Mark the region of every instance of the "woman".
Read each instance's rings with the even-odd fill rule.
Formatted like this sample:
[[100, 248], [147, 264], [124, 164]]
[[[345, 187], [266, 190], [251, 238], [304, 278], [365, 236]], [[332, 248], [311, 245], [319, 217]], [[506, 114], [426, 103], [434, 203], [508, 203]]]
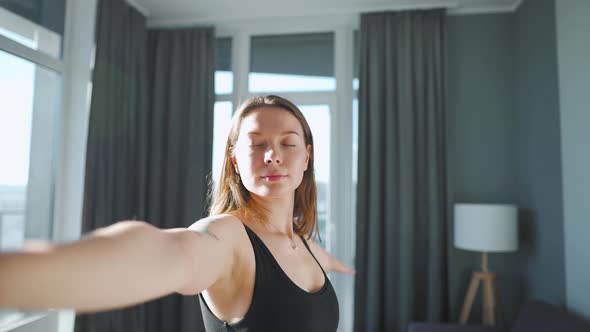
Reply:
[[144, 222], [124, 221], [95, 231], [78, 242], [62, 245], [42, 245], [17, 253], [0, 255], [0, 307], [14, 307], [27, 309], [60, 308], [74, 308], [81, 312], [97, 311], [127, 306], [153, 299], [175, 292], [186, 295], [199, 295], [206, 331], [335, 331], [338, 324], [338, 304], [334, 290], [325, 272], [331, 271], [351, 274], [355, 273], [309, 239], [318, 233], [316, 199], [313, 162], [313, 141], [310, 129], [300, 110], [286, 99], [276, 96], [250, 98], [236, 111], [227, 141], [221, 176], [213, 196], [210, 216], [198, 221], [187, 229], [157, 229]]

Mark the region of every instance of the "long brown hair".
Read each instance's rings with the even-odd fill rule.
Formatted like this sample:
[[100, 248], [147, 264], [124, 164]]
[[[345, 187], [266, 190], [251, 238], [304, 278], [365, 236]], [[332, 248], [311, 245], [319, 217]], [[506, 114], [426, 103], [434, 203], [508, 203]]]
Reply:
[[306, 172], [305, 170], [301, 183], [295, 192], [293, 215], [294, 231], [301, 236], [319, 238], [319, 234], [317, 218], [317, 192], [314, 173], [313, 140], [310, 128], [305, 118], [296, 105], [284, 98], [274, 95], [251, 97], [242, 103], [233, 116], [231, 128], [228, 134], [220, 177], [217, 182], [216, 190], [211, 186], [210, 195], [212, 199], [209, 215], [217, 215], [226, 213], [244, 215], [259, 221], [263, 221], [267, 212], [266, 208], [262, 206], [250, 197], [250, 193], [241, 182], [240, 177], [235, 171], [231, 159], [234, 155], [234, 151], [239, 135], [242, 121], [247, 114], [256, 109], [263, 107], [276, 107], [287, 110], [296, 117], [303, 129], [305, 146], [312, 145]]

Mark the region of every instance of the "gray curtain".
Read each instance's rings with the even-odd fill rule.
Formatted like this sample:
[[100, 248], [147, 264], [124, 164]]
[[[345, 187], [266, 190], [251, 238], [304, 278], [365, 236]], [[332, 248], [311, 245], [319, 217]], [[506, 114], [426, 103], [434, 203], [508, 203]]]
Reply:
[[356, 265], [358, 273], [355, 283], [355, 331], [406, 331], [409, 321], [438, 321], [447, 319], [447, 271], [445, 121], [445, 42], [445, 12], [441, 10], [375, 13], [361, 15], [360, 42], [359, 138], [357, 205], [357, 242]]
[[[151, 112], [150, 119], [151, 153], [149, 153], [148, 174], [147, 220], [162, 228], [186, 227], [206, 215], [209, 177], [212, 167], [214, 89], [214, 48], [215, 42], [214, 31], [211, 27], [198, 29], [149, 31], [148, 48], [150, 71]], [[185, 297], [174, 295], [148, 304], [147, 332], [173, 331], [186, 332], [204, 331], [198, 297]]]
[[[163, 31], [147, 31], [144, 17], [121, 0], [100, 0], [98, 4], [96, 30], [96, 57], [93, 75], [92, 97], [87, 148], [83, 216], [83, 231], [88, 232], [124, 219], [145, 220], [160, 228], [186, 227], [196, 220], [206, 215], [206, 202], [211, 161], [214, 91], [214, 32], [212, 28], [203, 28]], [[141, 305], [97, 314], [77, 315], [75, 328], [76, 332], [204, 331], [201, 319], [198, 298], [173, 295]]]

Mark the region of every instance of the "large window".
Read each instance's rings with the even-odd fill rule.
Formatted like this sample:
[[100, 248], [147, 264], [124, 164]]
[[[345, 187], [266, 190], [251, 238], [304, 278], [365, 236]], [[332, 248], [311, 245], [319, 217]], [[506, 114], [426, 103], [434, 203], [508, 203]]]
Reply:
[[20, 248], [26, 238], [50, 238], [53, 167], [53, 154], [55, 139], [55, 129], [58, 111], [61, 80], [59, 74], [13, 55], [0, 51], [0, 98], [2, 106], [0, 110], [0, 149], [3, 161], [0, 165], [0, 249], [7, 250]]
[[0, 2], [0, 35], [16, 42], [33, 50], [41, 52], [54, 58], [61, 59], [62, 55], [63, 44], [65, 7], [65, 0], [39, 1], [30, 0], [26, 1], [20, 0], [4, 0]]
[[[356, 167], [354, 158], [356, 150], [356, 120], [357, 116], [355, 96], [349, 84], [346, 90], [336, 79], [346, 77], [348, 82], [354, 77], [351, 57], [353, 33], [352, 29], [327, 29], [315, 32], [299, 32], [297, 26], [285, 28], [282, 24], [280, 34], [273, 34], [276, 27], [241, 27], [225, 38], [219, 38], [217, 42], [216, 95], [214, 129], [213, 176], [218, 179], [231, 115], [237, 104], [250, 96], [276, 94], [291, 100], [300, 108], [311, 128], [314, 139], [314, 163], [318, 197], [318, 224], [323, 247], [350, 266], [354, 264], [354, 213], [351, 209], [354, 204], [353, 179], [356, 183]], [[338, 294], [342, 319], [339, 331], [352, 331], [353, 293], [353, 279], [329, 274]], [[299, 28], [306, 29], [302, 24]]]
[[330, 141], [330, 105], [300, 105], [299, 107], [308, 122], [313, 135], [314, 143], [314, 166], [318, 200], [317, 199], [318, 221], [319, 230], [323, 240], [321, 245], [326, 247], [326, 240], [327, 230], [330, 225], [328, 222], [328, 208], [330, 173], [330, 154], [331, 150]]
[[231, 38], [218, 38], [216, 42], [215, 76], [215, 94], [221, 96], [231, 95], [233, 91], [233, 75], [231, 63], [231, 44], [232, 46]]
[[233, 111], [232, 95], [233, 91], [233, 76], [231, 60], [232, 48], [232, 38], [217, 38], [216, 43], [215, 76], [215, 88], [216, 100], [214, 106], [214, 126], [213, 147], [211, 180], [218, 181], [220, 175], [221, 167], [225, 151], [226, 138], [230, 128]]
[[334, 33], [317, 33], [315, 34], [303, 34], [281, 35], [253, 36], [251, 40], [250, 72], [248, 77], [250, 93], [262, 93], [271, 91], [278, 92], [333, 91], [337, 88], [334, 73]]
[[227, 101], [216, 101], [214, 108], [214, 130], [213, 145], [212, 168], [212, 181], [218, 181], [219, 179], [221, 169], [225, 151], [226, 139], [230, 128], [232, 115], [233, 111], [231, 102]]
[[[334, 71], [334, 33], [323, 33], [252, 36], [250, 43], [250, 68], [248, 78], [248, 88], [250, 94], [260, 94], [277, 93], [291, 100], [300, 108], [309, 124], [314, 138], [314, 162], [318, 195], [318, 225], [322, 240], [321, 245], [325, 247], [330, 239], [330, 227], [332, 227], [329, 214], [330, 170], [330, 146], [331, 138], [330, 133], [331, 113], [334, 109], [334, 103], [329, 91], [334, 91], [336, 86]], [[317, 97], [316, 91], [326, 91], [326, 95], [322, 97]]]
[[[57, 131], [61, 107], [63, 63], [61, 59], [64, 21], [64, 1], [51, 1], [51, 6], [41, 1], [0, 1], [0, 153], [1, 157], [0, 170], [0, 252], [21, 249], [26, 240], [33, 239], [52, 240], [54, 203], [55, 159], [57, 147]], [[29, 314], [10, 310], [0, 310], [0, 331]]]

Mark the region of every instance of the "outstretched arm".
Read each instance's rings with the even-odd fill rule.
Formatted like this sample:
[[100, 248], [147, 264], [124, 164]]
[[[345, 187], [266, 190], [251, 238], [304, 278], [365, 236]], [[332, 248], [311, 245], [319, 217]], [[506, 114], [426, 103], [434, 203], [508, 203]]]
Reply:
[[[222, 275], [224, 269], [202, 253], [211, 250], [217, 250], [216, 259], [225, 259], [226, 264], [232, 260], [231, 251], [220, 239], [182, 228], [162, 230], [143, 222], [125, 221], [92, 232], [79, 241], [66, 244], [38, 246], [18, 252], [0, 254], [0, 307], [24, 309], [72, 308], [82, 312], [99, 311], [132, 305], [154, 299], [175, 292], [181, 292], [189, 286], [194, 291], [200, 291], [206, 288]], [[199, 265], [200, 275], [195, 276], [195, 263]]]

